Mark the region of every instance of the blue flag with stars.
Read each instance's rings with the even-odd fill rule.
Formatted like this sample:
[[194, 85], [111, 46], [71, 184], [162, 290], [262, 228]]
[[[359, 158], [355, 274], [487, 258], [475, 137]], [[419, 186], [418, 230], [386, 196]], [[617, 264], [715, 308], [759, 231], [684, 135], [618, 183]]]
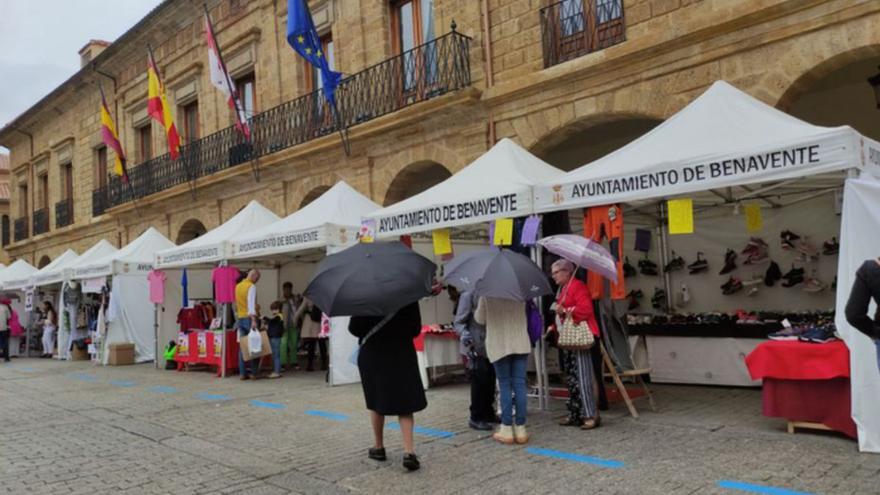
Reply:
[[342, 75], [330, 69], [326, 56], [323, 52], [322, 44], [314, 25], [312, 17], [305, 0], [288, 0], [287, 37], [288, 42], [296, 52], [304, 58], [320, 72], [325, 96], [328, 102], [335, 107], [335, 98], [334, 94]]

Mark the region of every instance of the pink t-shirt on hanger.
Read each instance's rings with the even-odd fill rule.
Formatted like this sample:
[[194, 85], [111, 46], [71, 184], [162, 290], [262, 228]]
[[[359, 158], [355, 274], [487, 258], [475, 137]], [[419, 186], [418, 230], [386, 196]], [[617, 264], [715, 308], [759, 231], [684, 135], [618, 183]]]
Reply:
[[149, 284], [149, 298], [151, 303], [158, 304], [164, 304], [164, 283], [167, 277], [163, 271], [159, 270], [153, 270], [146, 276]]
[[216, 303], [233, 303], [235, 300], [235, 291], [236, 281], [239, 275], [239, 269], [233, 266], [224, 266], [213, 269], [212, 273], [212, 280], [214, 284]]

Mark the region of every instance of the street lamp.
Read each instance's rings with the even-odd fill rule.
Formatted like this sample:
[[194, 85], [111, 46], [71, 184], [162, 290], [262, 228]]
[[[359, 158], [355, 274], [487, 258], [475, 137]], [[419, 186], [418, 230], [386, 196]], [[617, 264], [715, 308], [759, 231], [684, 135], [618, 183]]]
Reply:
[[[878, 109], [880, 109], [880, 73], [875, 75], [868, 78], [867, 82], [871, 85], [874, 92], [875, 100]], [[880, 67], [877, 68], [880, 69]]]

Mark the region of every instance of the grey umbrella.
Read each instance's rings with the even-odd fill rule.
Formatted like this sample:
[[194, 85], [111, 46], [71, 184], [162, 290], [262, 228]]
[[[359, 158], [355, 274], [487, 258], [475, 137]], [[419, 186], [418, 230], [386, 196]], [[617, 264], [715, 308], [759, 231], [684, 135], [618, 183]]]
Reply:
[[304, 293], [317, 307], [330, 316], [382, 316], [393, 313], [402, 307], [430, 294], [436, 267], [434, 263], [399, 242], [384, 243], [361, 243], [327, 257], [318, 265], [316, 272]]
[[506, 249], [491, 248], [458, 255], [452, 260], [444, 265], [444, 281], [462, 291], [472, 291], [478, 296], [524, 301], [552, 293], [547, 277], [544, 273], [532, 260], [525, 256]]

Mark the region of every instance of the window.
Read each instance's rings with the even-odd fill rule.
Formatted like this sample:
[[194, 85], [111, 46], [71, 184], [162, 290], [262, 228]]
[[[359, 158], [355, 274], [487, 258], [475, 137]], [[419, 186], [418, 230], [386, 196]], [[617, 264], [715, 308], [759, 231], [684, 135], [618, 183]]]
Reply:
[[105, 187], [107, 184], [107, 175], [108, 171], [107, 166], [107, 148], [103, 146], [96, 149], [95, 174], [94, 183], [96, 189]]
[[[319, 70], [306, 61], [303, 62], [306, 64], [307, 82], [307, 86], [310, 92], [318, 90], [323, 88], [323, 82]], [[332, 34], [328, 34], [321, 37], [321, 43], [323, 52], [327, 60], [330, 69], [335, 69], [335, 63], [334, 44], [332, 38]]]
[[19, 209], [20, 217], [25, 217], [29, 215], [28, 187], [29, 186], [25, 183], [19, 185]]
[[198, 139], [199, 135], [198, 116], [198, 102], [197, 100], [185, 105], [182, 109], [184, 129], [184, 143], [190, 143]]
[[250, 73], [235, 80], [234, 83], [241, 107], [242, 108], [247, 119], [251, 119], [254, 115], [256, 110], [255, 101], [255, 78], [254, 73]]
[[73, 197], [73, 168], [71, 163], [67, 163], [62, 165], [61, 169], [62, 175], [62, 199], [67, 200], [71, 200]]
[[49, 190], [48, 183], [49, 185], [48, 173], [43, 173], [38, 177], [37, 182], [38, 187], [37, 194], [37, 209], [48, 209], [48, 196]]
[[10, 219], [8, 215], [2, 215], [2, 245], [5, 246], [10, 243]]
[[[152, 141], [151, 124], [147, 124], [143, 126], [136, 128], [135, 132], [138, 163], [144, 162], [152, 158]], [[106, 157], [105, 159], [105, 171], [106, 169]]]
[[392, 36], [393, 46], [396, 54], [401, 54], [421, 44], [433, 41], [435, 37], [433, 7], [434, 0], [400, 0], [392, 2]]

